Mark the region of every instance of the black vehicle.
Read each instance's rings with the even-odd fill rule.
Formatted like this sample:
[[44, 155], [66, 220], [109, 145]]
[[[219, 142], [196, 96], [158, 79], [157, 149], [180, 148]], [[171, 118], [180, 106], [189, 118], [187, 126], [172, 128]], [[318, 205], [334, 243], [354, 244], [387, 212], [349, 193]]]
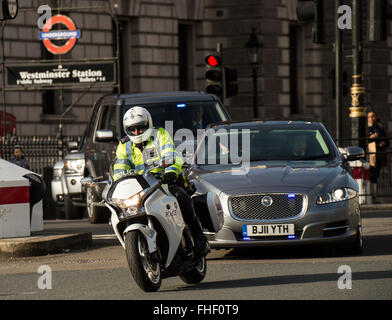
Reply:
[[[115, 159], [116, 148], [120, 140], [126, 135], [123, 129], [122, 121], [125, 113], [131, 107], [138, 106], [146, 108], [151, 114], [155, 128], [162, 127], [171, 130], [176, 146], [186, 143], [196, 147], [196, 129], [205, 128], [210, 124], [230, 120], [229, 114], [217, 96], [199, 91], [179, 91], [177, 92], [164, 92], [115, 95], [108, 95], [101, 98], [95, 104], [90, 122], [87, 129], [85, 148], [86, 171], [84, 176], [100, 177], [107, 179], [112, 170], [112, 165]], [[99, 186], [92, 188], [86, 188], [86, 201], [88, 217], [91, 223], [96, 223], [100, 221], [108, 221], [109, 211], [101, 202], [101, 196], [102, 191]], [[189, 133], [193, 134], [194, 139], [174, 134], [180, 129], [187, 129]], [[183, 150], [178, 150], [187, 159], [191, 158], [193, 154], [184, 154]], [[192, 116], [197, 114], [200, 118], [200, 122], [193, 121]]]

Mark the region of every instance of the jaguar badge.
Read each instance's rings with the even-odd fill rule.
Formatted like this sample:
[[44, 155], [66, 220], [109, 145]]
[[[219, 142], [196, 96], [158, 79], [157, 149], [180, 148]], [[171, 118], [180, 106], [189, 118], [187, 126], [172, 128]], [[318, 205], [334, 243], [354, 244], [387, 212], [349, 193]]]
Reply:
[[273, 199], [269, 196], [264, 196], [261, 201], [262, 205], [266, 207], [270, 207], [272, 205], [273, 201]]

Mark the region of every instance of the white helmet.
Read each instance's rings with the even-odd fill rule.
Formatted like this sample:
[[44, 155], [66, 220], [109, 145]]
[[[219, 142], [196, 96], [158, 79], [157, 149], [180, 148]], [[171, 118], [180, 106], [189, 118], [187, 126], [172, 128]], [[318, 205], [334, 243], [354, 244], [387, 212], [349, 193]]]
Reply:
[[[152, 118], [149, 112], [143, 107], [136, 106], [129, 109], [125, 114], [123, 118], [123, 127], [125, 132], [133, 143], [138, 144], [143, 142], [148, 141], [153, 132], [153, 125]], [[138, 128], [139, 130], [134, 131]]]

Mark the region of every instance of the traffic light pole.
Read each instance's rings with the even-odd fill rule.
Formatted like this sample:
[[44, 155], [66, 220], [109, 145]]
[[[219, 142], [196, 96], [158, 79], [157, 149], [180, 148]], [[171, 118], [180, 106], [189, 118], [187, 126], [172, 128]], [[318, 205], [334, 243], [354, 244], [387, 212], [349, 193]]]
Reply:
[[352, 0], [353, 23], [352, 38], [353, 51], [352, 54], [352, 65], [353, 69], [351, 93], [351, 98], [352, 98], [349, 117], [351, 118], [351, 137], [356, 144], [366, 150], [367, 150], [367, 145], [366, 141], [367, 135], [367, 117], [366, 106], [364, 106], [364, 100], [365, 88], [362, 83], [363, 79], [362, 72], [362, 50], [361, 21], [361, 10], [362, 0]]
[[336, 124], [336, 141], [340, 147], [340, 140], [342, 137], [342, 121], [343, 117], [342, 108], [343, 99], [342, 92], [342, 77], [343, 69], [342, 71], [343, 60], [342, 56], [343, 56], [342, 46], [343, 40], [343, 32], [338, 25], [338, 21], [340, 16], [337, 9], [341, 6], [342, 0], [335, 0], [335, 66], [335, 90]]

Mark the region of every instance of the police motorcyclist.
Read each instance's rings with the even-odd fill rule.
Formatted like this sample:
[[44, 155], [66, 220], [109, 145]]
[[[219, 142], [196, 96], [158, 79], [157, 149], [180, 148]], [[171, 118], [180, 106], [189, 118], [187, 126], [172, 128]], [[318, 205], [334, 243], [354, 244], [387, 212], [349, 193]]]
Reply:
[[[203, 233], [201, 225], [195, 211], [192, 200], [183, 187], [181, 176], [183, 160], [176, 152], [172, 138], [168, 132], [163, 128], [154, 129], [151, 115], [145, 108], [136, 106], [128, 110], [123, 117], [123, 127], [127, 136], [121, 140], [117, 148], [113, 179], [116, 180], [133, 167], [138, 174], [142, 174], [145, 168], [145, 163], [148, 165], [155, 161], [167, 158], [171, 158], [175, 159], [174, 164], [168, 166], [164, 169], [165, 173], [163, 178], [164, 182], [168, 184], [170, 192], [177, 198], [185, 222], [189, 227], [196, 246], [196, 253], [201, 256], [205, 256], [209, 252], [209, 248], [207, 239]], [[164, 170], [162, 169], [154, 169], [153, 171]]]

